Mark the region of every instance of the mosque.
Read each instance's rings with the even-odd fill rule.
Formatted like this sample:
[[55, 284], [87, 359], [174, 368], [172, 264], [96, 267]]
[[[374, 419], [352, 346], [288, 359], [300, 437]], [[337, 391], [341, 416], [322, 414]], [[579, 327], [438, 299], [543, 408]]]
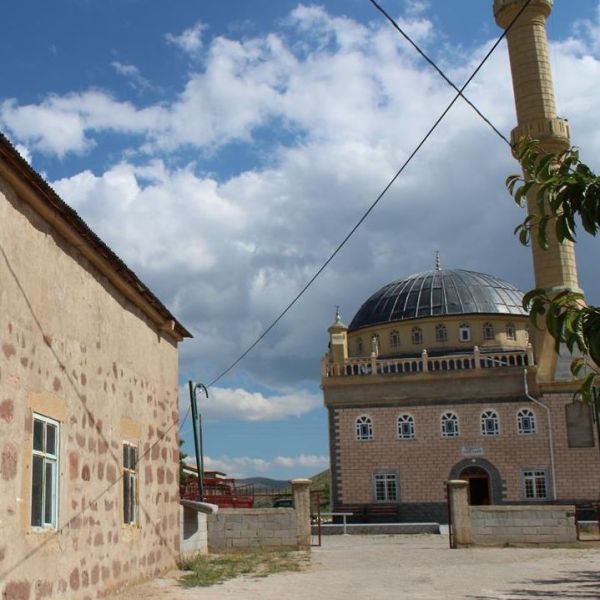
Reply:
[[[574, 503], [583, 504], [598, 500], [600, 489], [600, 458], [597, 433], [589, 406], [582, 403], [569, 370], [570, 356], [556, 356], [552, 337], [531, 327], [522, 305], [523, 293], [509, 283], [490, 275], [463, 270], [442, 268], [438, 257], [434, 269], [396, 280], [377, 291], [366, 300], [347, 327], [338, 312], [329, 330], [329, 348], [322, 361], [322, 386], [329, 417], [332, 510], [353, 512], [359, 519], [446, 522], [446, 480], [467, 479], [470, 504]], [[545, 24], [554, 0], [531, 0], [507, 35], [518, 123], [512, 134], [513, 142], [526, 134], [539, 139], [546, 152], [560, 151], [570, 146], [568, 122], [556, 114]], [[579, 290], [574, 245], [553, 243], [547, 251], [532, 246], [536, 287], [555, 294], [565, 289]], [[494, 13], [498, 25], [506, 30], [526, 0], [494, 0]], [[533, 196], [527, 200], [530, 215], [537, 211]]]

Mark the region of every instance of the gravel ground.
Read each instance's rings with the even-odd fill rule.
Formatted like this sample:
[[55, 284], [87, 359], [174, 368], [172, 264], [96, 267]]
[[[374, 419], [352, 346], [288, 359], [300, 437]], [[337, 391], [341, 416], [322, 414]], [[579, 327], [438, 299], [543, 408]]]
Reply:
[[177, 573], [138, 586], [115, 596], [113, 600], [327, 600], [376, 599], [439, 600], [541, 600], [557, 598], [579, 600], [600, 599], [600, 546], [596, 544], [577, 548], [481, 548], [461, 550], [448, 550], [446, 535], [407, 535], [379, 536], [333, 536], [324, 538], [322, 547], [313, 549], [310, 565], [301, 573], [281, 573], [257, 580], [245, 576], [208, 588], [183, 589], [177, 582]]

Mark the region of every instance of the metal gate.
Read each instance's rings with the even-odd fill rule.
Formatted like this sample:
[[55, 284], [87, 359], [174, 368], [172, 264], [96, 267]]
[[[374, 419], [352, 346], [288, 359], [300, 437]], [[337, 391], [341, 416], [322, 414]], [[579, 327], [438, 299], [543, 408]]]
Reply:
[[316, 547], [320, 547], [322, 542], [321, 521], [321, 491], [310, 491], [311, 535], [311, 546]]
[[597, 502], [588, 504], [576, 506], [575, 515], [575, 522], [578, 541], [600, 541], [600, 503]]

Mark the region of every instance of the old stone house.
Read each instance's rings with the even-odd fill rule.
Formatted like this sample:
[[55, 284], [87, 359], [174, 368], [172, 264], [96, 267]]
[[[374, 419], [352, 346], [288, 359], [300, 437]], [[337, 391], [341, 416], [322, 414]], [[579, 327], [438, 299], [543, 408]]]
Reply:
[[[597, 433], [589, 407], [577, 398], [579, 384], [570, 377], [568, 356], [556, 357], [553, 339], [544, 331], [529, 330], [528, 318], [522, 307], [522, 293], [509, 283], [482, 273], [444, 269], [438, 264], [436, 269], [399, 279], [381, 288], [367, 299], [347, 328], [338, 316], [329, 330], [329, 349], [322, 362], [322, 384], [329, 420], [333, 510], [348, 510], [373, 519], [396, 519], [412, 521], [443, 521], [446, 517], [445, 482], [450, 479], [467, 479], [471, 504], [544, 503], [590, 503], [600, 496], [600, 458]], [[559, 151], [569, 146], [569, 124], [556, 113], [545, 25], [554, 3], [550, 0], [494, 0], [496, 22], [505, 29], [523, 9], [507, 36], [519, 126], [512, 132], [513, 142], [526, 134], [538, 138], [546, 151]], [[536, 288], [543, 288], [551, 295], [566, 289], [579, 290], [574, 246], [551, 241], [548, 250], [532, 247]], [[535, 189], [528, 199], [529, 214], [536, 214]]]
[[190, 334], [138, 278], [0, 135], [0, 591], [2, 599], [65, 598], [98, 598], [131, 581], [149, 577], [175, 565], [179, 550], [178, 459], [178, 343]]

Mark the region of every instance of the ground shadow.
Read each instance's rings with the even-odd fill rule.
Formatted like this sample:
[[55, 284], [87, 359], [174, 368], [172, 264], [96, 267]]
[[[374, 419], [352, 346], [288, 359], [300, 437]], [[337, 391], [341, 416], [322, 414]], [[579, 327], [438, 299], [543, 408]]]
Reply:
[[528, 580], [514, 584], [512, 588], [489, 595], [472, 595], [466, 596], [473, 600], [526, 600], [560, 598], [566, 600], [583, 600], [600, 599], [600, 571], [588, 570], [567, 572], [554, 578]]

